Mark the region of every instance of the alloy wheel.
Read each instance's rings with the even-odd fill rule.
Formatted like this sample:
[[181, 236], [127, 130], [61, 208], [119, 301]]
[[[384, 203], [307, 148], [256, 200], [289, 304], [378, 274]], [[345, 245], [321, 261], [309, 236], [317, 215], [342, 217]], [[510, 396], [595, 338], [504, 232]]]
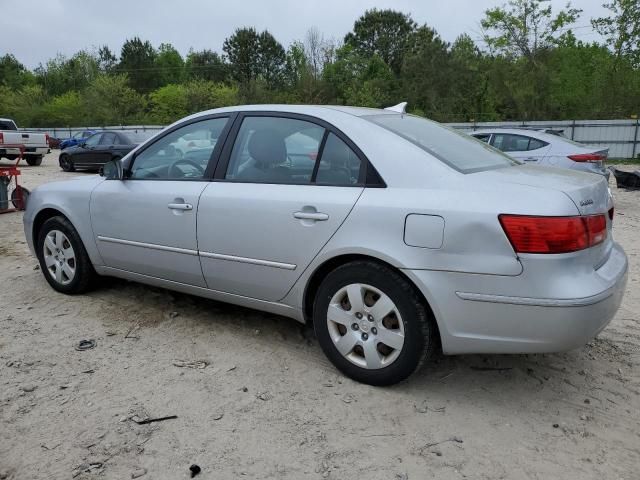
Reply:
[[76, 271], [76, 259], [75, 252], [67, 236], [62, 232], [58, 230], [52, 230], [46, 235], [43, 247], [43, 255], [46, 268], [53, 279], [58, 283], [62, 285], [67, 285], [73, 281]]

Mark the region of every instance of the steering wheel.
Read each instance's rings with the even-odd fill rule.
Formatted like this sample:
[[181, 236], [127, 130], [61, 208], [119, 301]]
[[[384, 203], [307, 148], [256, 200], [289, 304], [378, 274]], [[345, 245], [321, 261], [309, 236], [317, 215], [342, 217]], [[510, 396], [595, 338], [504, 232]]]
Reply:
[[[203, 177], [205, 172], [203, 167], [197, 163], [188, 159], [182, 158], [175, 161], [169, 166], [168, 171], [168, 178], [180, 178], [185, 177], [185, 172], [176, 167], [180, 164], [186, 164], [191, 166], [195, 168], [199, 172], [199, 176]], [[173, 175], [175, 169], [180, 175]]]

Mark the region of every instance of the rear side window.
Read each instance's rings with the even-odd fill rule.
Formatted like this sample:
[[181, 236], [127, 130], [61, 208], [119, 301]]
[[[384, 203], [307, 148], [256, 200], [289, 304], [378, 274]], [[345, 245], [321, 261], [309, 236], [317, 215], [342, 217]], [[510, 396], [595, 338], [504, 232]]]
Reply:
[[360, 178], [361, 162], [359, 158], [348, 145], [334, 134], [330, 133], [327, 138], [318, 167], [316, 178], [316, 183], [321, 184], [325, 184], [338, 186], [353, 185], [357, 184]]
[[501, 134], [499, 133], [494, 135], [493, 146], [504, 152], [508, 152], [527, 151], [529, 147], [529, 142], [530, 138], [525, 136], [508, 134]]
[[473, 137], [485, 143], [488, 143], [490, 138], [490, 134], [474, 134]]
[[449, 166], [463, 173], [469, 173], [517, 165], [521, 164], [490, 146], [477, 141], [466, 133], [460, 132], [437, 123], [417, 116], [407, 115], [382, 114], [362, 117], [394, 133], [424, 150]]
[[548, 145], [548, 143], [538, 139], [532, 138], [531, 137], [529, 144], [528, 150], [536, 150], [540, 148], [542, 148]]

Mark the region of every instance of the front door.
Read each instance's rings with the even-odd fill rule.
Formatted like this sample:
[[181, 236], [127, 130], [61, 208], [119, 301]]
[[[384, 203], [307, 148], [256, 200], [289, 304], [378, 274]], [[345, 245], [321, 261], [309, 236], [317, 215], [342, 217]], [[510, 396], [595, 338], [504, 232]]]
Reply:
[[322, 126], [310, 121], [279, 116], [248, 116], [243, 117], [233, 144], [226, 147], [215, 182], [207, 186], [201, 197], [198, 212], [198, 241], [203, 272], [209, 289], [270, 301], [282, 299], [307, 267], [344, 221], [362, 192], [361, 160], [342, 139]]
[[102, 138], [103, 133], [96, 133], [88, 138], [77, 147], [77, 151], [73, 153], [73, 162], [75, 166], [83, 168], [94, 166], [97, 156], [96, 152], [99, 147], [99, 144]]
[[209, 147], [188, 158], [176, 154], [175, 144], [181, 142], [184, 136], [205, 129], [211, 137], [217, 140], [229, 120], [225, 116], [191, 123], [173, 130], [145, 148], [134, 157], [124, 180], [105, 180], [94, 190], [91, 200], [92, 225], [99, 251], [106, 266], [189, 285], [205, 286], [198, 256], [198, 247], [196, 237], [196, 214], [201, 193], [209, 183], [205, 174], [209, 161], [218, 154], [213, 141]]

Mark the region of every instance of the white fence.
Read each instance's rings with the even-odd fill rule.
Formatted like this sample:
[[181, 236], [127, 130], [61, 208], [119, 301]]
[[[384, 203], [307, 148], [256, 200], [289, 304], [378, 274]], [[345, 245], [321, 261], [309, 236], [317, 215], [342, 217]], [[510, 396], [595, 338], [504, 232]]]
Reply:
[[[546, 128], [562, 131], [566, 137], [588, 145], [600, 145], [609, 147], [609, 158], [632, 159], [640, 158], [640, 119], [627, 119], [625, 120], [578, 120], [556, 121], [504, 122], [450, 123], [449, 126], [466, 131], [471, 131], [487, 127], [518, 128]], [[24, 129], [25, 131], [46, 132], [53, 137], [66, 138], [79, 131], [86, 130], [99, 130], [103, 129], [155, 131], [160, 130], [164, 126], [137, 125], [139, 126], [80, 127], [58, 128], [44, 128]]]

